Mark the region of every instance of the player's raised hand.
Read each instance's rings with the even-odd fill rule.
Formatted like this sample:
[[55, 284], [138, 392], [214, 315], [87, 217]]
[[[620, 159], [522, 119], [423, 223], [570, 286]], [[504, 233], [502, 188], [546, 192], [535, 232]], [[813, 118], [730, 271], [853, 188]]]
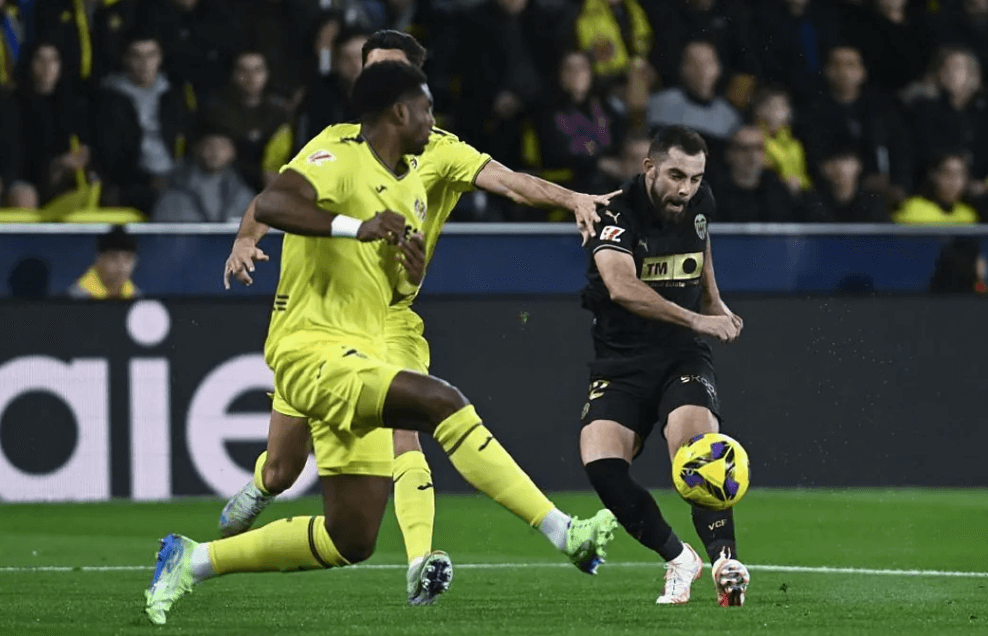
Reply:
[[584, 246], [593, 234], [593, 229], [594, 223], [599, 222], [600, 218], [597, 211], [598, 206], [606, 206], [614, 196], [621, 193], [621, 189], [604, 195], [593, 195], [580, 193], [576, 193], [575, 204], [573, 210], [576, 219], [577, 225], [582, 237], [582, 243]]
[[361, 223], [356, 238], [363, 243], [382, 239], [393, 245], [397, 245], [404, 235], [406, 221], [404, 216], [389, 210], [376, 213], [372, 218]]
[[425, 246], [424, 239], [421, 233], [415, 231], [406, 239], [401, 240], [399, 243], [400, 252], [396, 257], [399, 262], [403, 265], [408, 275], [410, 282], [416, 286], [420, 285], [424, 276], [425, 268]]
[[723, 342], [732, 342], [740, 335], [741, 328], [733, 317], [721, 315], [716, 316], [698, 315], [693, 325], [693, 330], [702, 335], [713, 337]]
[[230, 279], [231, 275], [246, 286], [250, 286], [253, 281], [249, 273], [254, 271], [254, 261], [268, 261], [269, 257], [250, 240], [242, 239], [237, 239], [234, 243], [232, 251], [225, 264], [223, 279], [224, 289], [230, 289]]

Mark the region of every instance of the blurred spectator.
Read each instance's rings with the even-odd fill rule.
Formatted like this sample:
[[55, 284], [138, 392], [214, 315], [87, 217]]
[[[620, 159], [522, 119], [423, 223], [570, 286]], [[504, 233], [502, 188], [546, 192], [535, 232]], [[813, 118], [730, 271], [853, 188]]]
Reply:
[[599, 165], [601, 170], [610, 180], [605, 189], [607, 191], [612, 191], [617, 189], [625, 182], [633, 178], [643, 171], [643, 160], [647, 157], [651, 139], [644, 131], [635, 131], [626, 135], [621, 144], [620, 153], [618, 157], [606, 157], [602, 158]]
[[971, 49], [976, 55], [982, 68], [988, 68], [988, 0], [960, 0], [959, 5], [945, 7], [939, 12], [937, 24], [938, 38], [940, 43], [961, 46]]
[[16, 66], [18, 62], [20, 50], [25, 41], [25, 35], [22, 23], [19, 19], [16, 3], [0, 0], [0, 90], [10, 90], [14, 87]]
[[40, 206], [56, 196], [76, 186], [79, 177], [86, 179], [91, 166], [90, 132], [87, 105], [68, 85], [62, 76], [62, 63], [60, 51], [52, 43], [40, 41], [27, 48], [23, 60], [18, 99], [20, 114], [20, 127], [32, 141], [24, 147], [24, 165], [22, 177], [24, 187], [31, 188]]
[[880, 195], [862, 190], [860, 182], [863, 164], [855, 149], [851, 148], [843, 150], [834, 149], [824, 156], [820, 164], [821, 179], [819, 195], [830, 220], [843, 223], [881, 223], [890, 221], [885, 201]]
[[711, 176], [713, 192], [718, 203], [718, 220], [726, 222], [791, 222], [797, 220], [797, 202], [773, 172], [765, 170], [766, 137], [762, 130], [755, 126], [745, 125], [734, 131], [726, 150], [726, 169], [719, 173], [714, 172]]
[[88, 89], [95, 89], [97, 81], [107, 74], [117, 69], [125, 48], [127, 35], [138, 23], [141, 0], [44, 0], [37, 3], [36, 18], [37, 37], [55, 44], [62, 53], [64, 75], [74, 87], [84, 86]]
[[724, 75], [730, 78], [727, 94], [733, 105], [738, 108], [747, 107], [755, 76], [759, 74], [760, 63], [757, 56], [754, 26], [750, 9], [744, 0], [671, 0], [663, 2], [648, 2], [643, 4], [654, 29], [662, 32], [653, 48], [651, 60], [660, 74], [664, 86], [672, 86], [678, 81], [682, 53], [689, 41], [706, 40], [714, 44], [725, 69]]
[[988, 264], [977, 240], [970, 238], [957, 238], [950, 241], [939, 253], [929, 287], [930, 293], [941, 294], [963, 294], [978, 293], [983, 294], [987, 292]]
[[867, 21], [858, 28], [859, 43], [873, 84], [887, 93], [897, 93], [915, 78], [922, 74], [932, 52], [933, 34], [929, 26], [929, 17], [919, 13], [914, 14], [907, 6], [908, 0], [874, 0], [874, 10], [870, 12]]
[[227, 137], [216, 134], [205, 134], [196, 144], [194, 151], [195, 160], [180, 167], [173, 176], [167, 189], [163, 192], [154, 209], [152, 220], [158, 222], [180, 222], [197, 223], [238, 221], [257, 192], [248, 187], [233, 166], [236, 151], [233, 141]]
[[237, 22], [244, 25], [243, 42], [263, 56], [270, 72], [270, 91], [286, 100], [293, 108], [300, 102], [303, 95], [304, 65], [307, 41], [306, 35], [315, 17], [315, 9], [302, 0], [241, 0], [243, 15]]
[[299, 148], [326, 127], [330, 125], [355, 119], [356, 114], [351, 101], [351, 97], [354, 85], [362, 69], [362, 48], [370, 34], [363, 30], [346, 29], [335, 39], [334, 52], [332, 59], [332, 71], [329, 75], [315, 79], [310, 85], [308, 94], [301, 105], [295, 128], [295, 146]]
[[912, 186], [914, 169], [910, 139], [911, 134], [896, 104], [884, 95], [866, 85], [867, 75], [859, 50], [850, 45], [840, 44], [829, 50], [824, 74], [827, 90], [812, 101], [797, 122], [799, 137], [805, 140], [806, 152], [812, 174], [817, 175], [823, 157], [837, 148], [853, 147], [863, 163], [864, 175], [861, 183], [865, 189], [886, 194], [889, 199], [897, 203], [904, 199]]
[[801, 142], [792, 133], [793, 111], [788, 93], [780, 88], [768, 88], [758, 91], [753, 106], [755, 124], [764, 132], [766, 139], [766, 155], [768, 167], [772, 168], [795, 197], [802, 191], [809, 190], [812, 186], [808, 173], [804, 148]]
[[333, 59], [335, 52], [337, 40], [344, 28], [344, 21], [341, 13], [335, 10], [322, 13], [313, 31], [312, 42], [312, 55], [307, 73], [307, 84], [314, 82], [330, 74], [333, 69]]
[[912, 106], [913, 132], [921, 165], [926, 165], [938, 155], [948, 150], [963, 149], [967, 152], [974, 178], [972, 194], [981, 195], [985, 190], [984, 180], [988, 175], [988, 99], [982, 90], [980, 66], [971, 51], [954, 47], [944, 47], [937, 53], [937, 86], [941, 95], [934, 99], [917, 99]]
[[124, 56], [125, 72], [108, 75], [104, 80], [98, 114], [99, 152], [98, 160], [112, 186], [107, 202], [136, 208], [146, 213], [150, 212], [160, 191], [175, 168], [177, 159], [183, 155], [190, 125], [190, 115], [182, 90], [172, 85], [161, 72], [162, 54], [160, 44], [152, 35], [135, 32], [129, 36]]
[[137, 241], [133, 236], [127, 233], [123, 226], [117, 226], [98, 238], [96, 249], [97, 255], [93, 264], [67, 291], [69, 298], [96, 300], [129, 299], [141, 296], [141, 292], [131, 280], [137, 261]]
[[653, 29], [644, 10], [638, 0], [582, 0], [574, 25], [577, 47], [590, 53], [595, 75], [608, 78], [619, 77], [627, 73], [635, 59], [648, 60], [653, 44]]
[[154, 32], [165, 53], [164, 68], [170, 79], [177, 83], [189, 83], [194, 89], [197, 99], [201, 100], [224, 83], [235, 45], [235, 34], [230, 27], [227, 8], [221, 0], [144, 0], [144, 25]]
[[489, 152], [510, 167], [518, 168], [521, 164], [521, 139], [526, 122], [539, 111], [543, 85], [551, 85], [552, 65], [558, 48], [552, 35], [557, 29], [558, 21], [530, 0], [488, 0], [466, 15], [458, 58], [463, 85], [458, 114], [463, 137]]
[[17, 262], [9, 274], [8, 281], [12, 298], [20, 300], [41, 300], [47, 298], [49, 294], [49, 288], [50, 268], [44, 260], [36, 257], [26, 257]]
[[836, 15], [817, 0], [765, 0], [759, 4], [756, 20], [759, 37], [758, 51], [761, 62], [762, 79], [768, 84], [777, 84], [787, 87], [798, 103], [802, 103], [816, 92], [824, 62], [823, 54], [838, 38], [841, 26]]
[[269, 69], [263, 53], [246, 49], [235, 57], [230, 84], [207, 103], [202, 122], [207, 129], [219, 132], [235, 140], [237, 157], [236, 166], [251, 189], [259, 191], [276, 175], [278, 170], [290, 157], [292, 142], [288, 108], [283, 101], [268, 92]]
[[922, 195], [909, 198], [903, 204], [900, 210], [893, 215], [893, 219], [896, 223], [907, 224], [967, 224], [978, 223], [979, 216], [973, 207], [962, 201], [969, 179], [967, 162], [964, 154], [955, 152], [944, 154], [933, 163], [928, 174], [928, 183]]
[[562, 171], [553, 180], [571, 185], [582, 191], [602, 191], [605, 186], [602, 174], [597, 170], [600, 159], [614, 153], [620, 141], [621, 121], [614, 109], [608, 106], [607, 102], [593, 92], [593, 75], [590, 56], [582, 51], [571, 51], [563, 56], [560, 65], [557, 88], [554, 103], [541, 127], [541, 140], [542, 168], [551, 171]]
[[652, 95], [648, 105], [648, 123], [650, 127], [673, 125], [684, 125], [692, 128], [704, 136], [715, 155], [719, 155], [724, 143], [741, 123], [741, 117], [731, 104], [717, 95], [716, 90], [721, 73], [721, 67], [716, 48], [711, 43], [704, 41], [694, 41], [687, 44], [683, 53], [679, 75], [681, 87], [669, 88]]

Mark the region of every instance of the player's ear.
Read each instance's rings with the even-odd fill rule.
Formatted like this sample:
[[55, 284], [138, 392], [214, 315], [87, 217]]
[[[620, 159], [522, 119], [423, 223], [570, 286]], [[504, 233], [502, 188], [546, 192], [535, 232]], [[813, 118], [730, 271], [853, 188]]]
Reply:
[[652, 170], [656, 166], [654, 161], [650, 156], [646, 156], [643, 161], [642, 166], [643, 168], [643, 172], [647, 173]]
[[398, 102], [393, 107], [395, 116], [400, 125], [406, 125], [410, 120], [410, 111], [406, 102]]

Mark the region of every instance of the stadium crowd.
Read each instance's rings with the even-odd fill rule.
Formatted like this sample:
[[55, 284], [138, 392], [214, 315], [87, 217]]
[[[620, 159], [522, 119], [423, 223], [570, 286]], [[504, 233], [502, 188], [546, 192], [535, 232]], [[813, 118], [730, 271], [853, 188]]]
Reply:
[[[981, 70], [988, 64], [988, 0], [0, 0], [0, 202], [12, 208], [67, 210], [86, 204], [135, 208], [151, 221], [211, 222], [238, 219], [249, 200], [305, 142], [326, 125], [351, 119], [350, 93], [361, 68], [361, 45], [370, 32], [387, 27], [413, 33], [431, 52], [426, 65], [439, 124], [507, 164], [584, 192], [607, 192], [638, 171], [652, 131], [665, 124], [685, 124], [702, 132], [712, 150], [707, 173], [717, 198], [721, 222], [815, 222], [975, 223], [988, 218], [988, 103]], [[560, 220], [563, 212], [519, 210], [510, 203], [476, 194], [464, 198], [452, 219], [463, 221]]]

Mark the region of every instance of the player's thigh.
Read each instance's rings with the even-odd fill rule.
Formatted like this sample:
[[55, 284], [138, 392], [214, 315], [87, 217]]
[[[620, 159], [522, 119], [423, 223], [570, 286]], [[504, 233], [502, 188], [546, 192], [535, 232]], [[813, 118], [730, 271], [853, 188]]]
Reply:
[[581, 456], [584, 464], [600, 459], [619, 457], [631, 462], [640, 452], [654, 425], [654, 417], [649, 414], [651, 401], [647, 395], [649, 391], [646, 385], [632, 377], [622, 377], [618, 379], [607, 379], [595, 374], [591, 376], [587, 400], [581, 414], [581, 432], [580, 436]]
[[397, 429], [404, 429], [432, 433], [438, 424], [470, 403], [458, 389], [442, 379], [409, 371], [402, 371], [395, 377], [388, 390], [384, 404], [383, 417], [385, 426]]
[[659, 420], [662, 426], [671, 458], [681, 445], [696, 435], [719, 431], [719, 400], [716, 387], [716, 377], [709, 358], [703, 355], [696, 355], [685, 359], [672, 370], [661, 397], [659, 408]]
[[308, 422], [308, 418], [292, 409], [276, 392], [274, 399], [269, 423], [267, 444], [268, 462], [283, 464], [290, 466], [298, 466], [300, 472], [304, 466], [311, 446]]
[[605, 420], [595, 420], [582, 428], [580, 436], [580, 452], [583, 465], [603, 459], [620, 458], [631, 464], [639, 441], [634, 431], [615, 421]]
[[354, 562], [365, 560], [373, 552], [392, 486], [390, 476], [351, 475], [333, 475], [320, 477], [322, 488], [326, 529], [340, 554], [349, 561]]

